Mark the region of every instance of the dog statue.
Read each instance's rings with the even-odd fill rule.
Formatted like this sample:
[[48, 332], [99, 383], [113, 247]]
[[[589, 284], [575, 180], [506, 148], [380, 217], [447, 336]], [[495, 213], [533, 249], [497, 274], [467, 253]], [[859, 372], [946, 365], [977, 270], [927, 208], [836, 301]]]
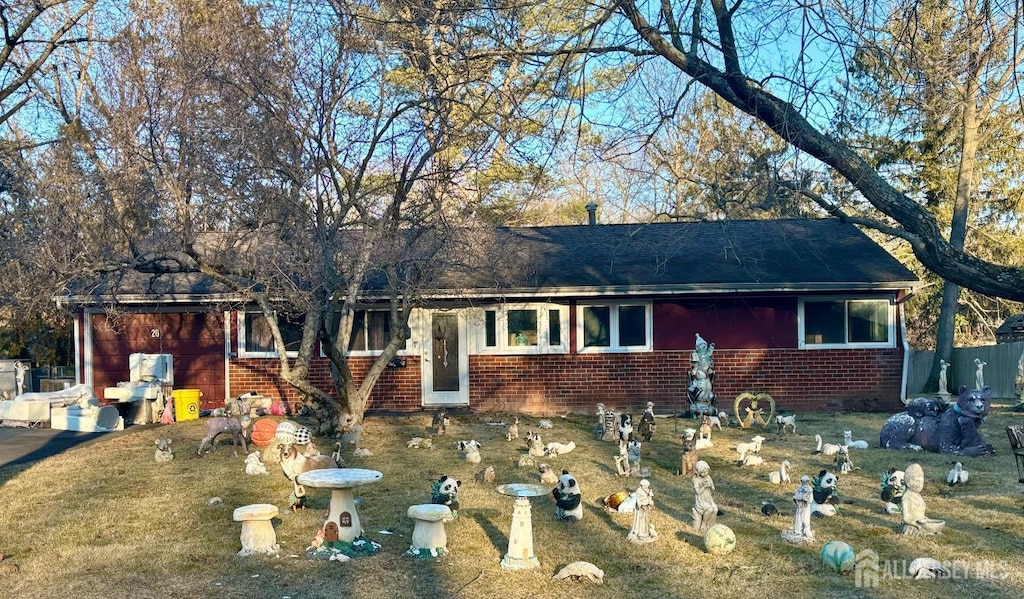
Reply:
[[518, 425], [519, 421], [518, 417], [512, 417], [509, 424], [507, 425], [506, 434], [506, 440], [509, 441], [515, 440], [519, 438], [519, 434]]

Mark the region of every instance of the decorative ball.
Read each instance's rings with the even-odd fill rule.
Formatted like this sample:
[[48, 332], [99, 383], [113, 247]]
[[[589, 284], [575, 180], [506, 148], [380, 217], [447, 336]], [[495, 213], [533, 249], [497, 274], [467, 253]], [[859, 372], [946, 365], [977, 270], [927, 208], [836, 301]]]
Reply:
[[728, 527], [722, 524], [715, 524], [705, 532], [704, 541], [705, 547], [708, 552], [714, 555], [724, 555], [729, 553], [735, 548], [736, 542], [736, 538], [734, 532]]
[[295, 433], [295, 443], [302, 445], [308, 444], [312, 438], [311, 430], [306, 427], [298, 427]]
[[268, 447], [275, 437], [278, 425], [277, 421], [270, 418], [263, 418], [256, 421], [253, 426], [250, 434], [250, 438], [255, 445], [259, 447]]
[[288, 421], [283, 421], [276, 426], [275, 439], [282, 444], [289, 445], [295, 443], [296, 439], [295, 438], [298, 427], [295, 423]]
[[856, 558], [854, 549], [847, 543], [840, 541], [830, 541], [823, 546], [820, 555], [823, 562], [828, 568], [840, 573], [846, 573], [854, 570]]

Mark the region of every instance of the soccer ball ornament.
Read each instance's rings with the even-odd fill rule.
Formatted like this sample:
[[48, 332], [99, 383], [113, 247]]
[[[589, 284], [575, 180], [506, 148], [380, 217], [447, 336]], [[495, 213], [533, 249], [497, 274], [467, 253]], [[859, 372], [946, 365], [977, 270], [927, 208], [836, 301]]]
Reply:
[[823, 563], [830, 569], [841, 574], [850, 572], [854, 570], [856, 558], [854, 550], [849, 544], [841, 541], [830, 541], [823, 546], [820, 555]]
[[290, 445], [296, 442], [296, 433], [298, 429], [295, 423], [288, 421], [283, 421], [276, 427], [275, 438], [280, 444]]
[[306, 427], [298, 427], [295, 432], [295, 443], [301, 445], [305, 445], [311, 442], [312, 437], [310, 429]]
[[707, 530], [704, 536], [704, 543], [707, 552], [713, 555], [724, 555], [729, 553], [735, 548], [736, 542], [736, 538], [734, 532], [728, 527], [722, 524], [716, 524]]

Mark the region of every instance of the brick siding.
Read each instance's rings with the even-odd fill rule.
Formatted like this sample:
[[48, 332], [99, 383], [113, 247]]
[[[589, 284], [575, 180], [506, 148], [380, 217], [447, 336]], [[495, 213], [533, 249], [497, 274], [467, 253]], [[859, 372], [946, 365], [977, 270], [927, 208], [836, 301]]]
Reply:
[[[470, 405], [471, 409], [547, 414], [569, 411], [589, 413], [599, 401], [611, 407], [640, 411], [651, 400], [663, 412], [684, 408], [690, 351], [657, 351], [649, 353], [506, 356], [470, 356]], [[902, 367], [902, 349], [800, 350], [792, 349], [728, 350], [715, 350], [716, 377], [713, 385], [720, 408], [731, 412], [732, 399], [742, 391], [770, 392], [780, 408], [793, 411], [896, 410], [902, 405], [899, 399]], [[372, 392], [368, 411], [414, 411], [422, 409], [419, 360], [414, 357], [406, 357], [407, 367], [386, 369]], [[298, 395], [278, 378], [279, 368], [276, 359], [232, 359], [230, 368], [231, 388], [235, 394], [251, 391], [293, 403]], [[315, 361], [311, 381], [324, 389], [332, 389], [326, 360]], [[372, 358], [354, 358], [350, 361], [357, 380], [366, 374]]]

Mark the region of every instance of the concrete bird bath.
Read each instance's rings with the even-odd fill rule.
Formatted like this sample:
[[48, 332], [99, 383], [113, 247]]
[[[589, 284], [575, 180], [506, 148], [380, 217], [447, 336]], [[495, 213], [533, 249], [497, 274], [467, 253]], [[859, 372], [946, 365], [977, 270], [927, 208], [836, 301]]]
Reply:
[[529, 498], [547, 495], [551, 493], [551, 488], [541, 485], [524, 483], [511, 483], [498, 486], [496, 492], [514, 498], [512, 521], [510, 528], [508, 550], [501, 562], [501, 568], [517, 570], [536, 568], [540, 566], [539, 560], [534, 556], [531, 507]]

